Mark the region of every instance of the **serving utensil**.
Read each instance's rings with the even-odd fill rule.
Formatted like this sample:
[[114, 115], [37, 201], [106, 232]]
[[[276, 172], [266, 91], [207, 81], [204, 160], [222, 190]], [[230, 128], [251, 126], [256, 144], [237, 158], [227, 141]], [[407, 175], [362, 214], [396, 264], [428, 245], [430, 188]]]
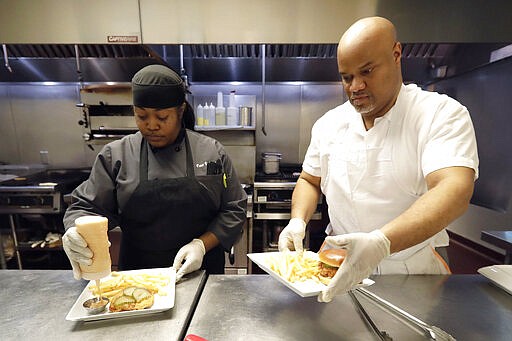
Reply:
[[455, 341], [456, 339], [451, 335], [437, 326], [430, 325], [424, 322], [403, 310], [399, 308], [369, 291], [363, 288], [353, 289], [358, 292], [379, 306], [392, 313], [402, 318], [409, 323], [423, 332], [424, 336], [428, 339], [432, 340]]
[[385, 331], [381, 331], [376, 325], [368, 314], [364, 308], [360, 303], [352, 291], [349, 291], [348, 293], [359, 312], [368, 323], [371, 327], [380, 340], [385, 341], [391, 341], [393, 340], [391, 336]]

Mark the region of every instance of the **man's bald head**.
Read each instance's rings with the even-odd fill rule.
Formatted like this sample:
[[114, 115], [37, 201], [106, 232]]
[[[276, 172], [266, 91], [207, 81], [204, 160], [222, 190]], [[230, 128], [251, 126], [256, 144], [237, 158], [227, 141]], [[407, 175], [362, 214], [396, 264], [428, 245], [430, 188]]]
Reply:
[[402, 83], [401, 64], [401, 45], [396, 39], [396, 31], [394, 25], [387, 19], [380, 17], [367, 17], [359, 20], [349, 27], [340, 40], [337, 53], [338, 67], [342, 80], [343, 87], [350, 101], [355, 108], [363, 117], [367, 128], [372, 126], [374, 118], [382, 116], [394, 105]]
[[349, 27], [349, 28], [343, 35], [340, 40], [338, 48], [338, 53], [348, 48], [373, 46], [374, 48], [381, 45], [386, 46], [392, 46], [397, 41], [396, 30], [392, 22], [385, 18], [381, 17], [367, 17], [359, 20]]

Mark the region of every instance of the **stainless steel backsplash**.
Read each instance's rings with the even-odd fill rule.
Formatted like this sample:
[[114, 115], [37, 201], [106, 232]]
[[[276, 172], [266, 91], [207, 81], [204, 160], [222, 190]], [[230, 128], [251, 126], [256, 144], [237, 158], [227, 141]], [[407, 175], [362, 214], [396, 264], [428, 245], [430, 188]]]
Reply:
[[[82, 117], [82, 110], [74, 105], [80, 101], [78, 83], [58, 83], [54, 85], [45, 85], [41, 83], [1, 83], [0, 91], [0, 163], [40, 163], [40, 150], [47, 150], [49, 166], [53, 168], [74, 168], [91, 166], [95, 156], [102, 145], [89, 145], [81, 138], [85, 130], [77, 123]], [[191, 84], [191, 96], [215, 96], [219, 90], [226, 94], [235, 89], [237, 95], [256, 95], [256, 128], [254, 135], [256, 150], [255, 164], [259, 165], [261, 152], [278, 151], [283, 154], [282, 164], [301, 164], [308, 146], [311, 127], [316, 120], [328, 110], [342, 103], [344, 99], [340, 83], [310, 83], [284, 82], [265, 84], [265, 136], [262, 131], [262, 85], [257, 83], [225, 83]], [[237, 145], [236, 141], [228, 141], [229, 145]], [[246, 141], [241, 141], [241, 145], [247, 145]]]

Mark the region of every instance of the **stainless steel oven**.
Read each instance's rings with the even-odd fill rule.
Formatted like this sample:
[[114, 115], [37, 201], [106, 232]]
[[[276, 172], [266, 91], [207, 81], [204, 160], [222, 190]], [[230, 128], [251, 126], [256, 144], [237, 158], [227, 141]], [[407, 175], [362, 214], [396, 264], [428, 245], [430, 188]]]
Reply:
[[[57, 260], [65, 257], [62, 250], [60, 240], [52, 240], [54, 243], [46, 242], [45, 234], [62, 235], [64, 228], [62, 224], [62, 219], [66, 206], [64, 198], [68, 194], [89, 176], [89, 169], [78, 169], [62, 170], [54, 169], [23, 176], [17, 176], [9, 180], [0, 182], [0, 213], [7, 216], [10, 229], [10, 237], [13, 241], [18, 268], [27, 267], [28, 263], [34, 267], [43, 266], [43, 261], [38, 263], [38, 259], [45, 260], [45, 266], [57, 266]], [[7, 268], [7, 261], [0, 257], [0, 268]], [[53, 258], [54, 262], [46, 262], [48, 258]], [[65, 267], [69, 264], [66, 258]], [[64, 266], [59, 262], [59, 267]], [[2, 238], [0, 234], [0, 244]]]
[[[288, 222], [291, 216], [291, 198], [296, 182], [255, 182], [254, 187], [254, 211], [253, 215], [254, 219], [254, 242], [258, 243], [257, 237], [259, 231], [261, 239], [261, 244], [255, 246], [255, 252], [277, 251], [277, 243], [279, 234]], [[320, 198], [316, 211], [310, 220], [322, 220], [322, 215], [320, 206], [323, 202]], [[305, 242], [305, 247], [309, 247], [309, 233], [306, 233]]]
[[252, 242], [253, 218], [253, 190], [252, 186], [243, 184], [242, 186], [246, 192], [248, 197], [247, 204], [247, 213], [246, 215], [247, 219], [244, 225], [241, 237], [238, 241], [231, 249], [229, 253], [226, 253], [225, 264], [225, 269], [224, 267], [225, 274], [229, 274], [244, 275], [248, 273], [249, 262], [247, 256], [250, 251], [250, 246]]

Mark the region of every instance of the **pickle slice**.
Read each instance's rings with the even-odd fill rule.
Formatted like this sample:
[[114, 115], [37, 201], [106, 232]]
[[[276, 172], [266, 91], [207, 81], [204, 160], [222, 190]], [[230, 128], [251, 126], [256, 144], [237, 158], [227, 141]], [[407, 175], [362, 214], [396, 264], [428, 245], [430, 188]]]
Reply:
[[132, 287], [128, 287], [123, 290], [123, 294], [129, 296], [133, 296], [133, 293], [136, 288], [135, 286], [130, 286]]
[[136, 288], [133, 292], [133, 296], [137, 302], [139, 302], [146, 298], [150, 297], [151, 295], [151, 294], [147, 289], [143, 288]]
[[114, 303], [117, 306], [125, 304], [134, 303], [136, 302], [135, 298], [131, 296], [126, 296], [124, 295], [117, 298]]

